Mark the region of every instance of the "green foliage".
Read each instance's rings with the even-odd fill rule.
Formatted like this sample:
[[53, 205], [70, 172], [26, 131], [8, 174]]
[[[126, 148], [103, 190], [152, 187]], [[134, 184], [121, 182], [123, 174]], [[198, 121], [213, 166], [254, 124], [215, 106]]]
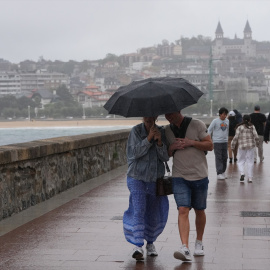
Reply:
[[13, 108], [17, 107], [17, 100], [14, 96], [8, 95], [7, 96], [3, 96], [5, 97], [0, 98], [0, 110], [1, 114], [2, 112], [5, 108]]
[[62, 85], [57, 88], [56, 93], [66, 105], [74, 105], [75, 101], [74, 101], [73, 97], [66, 86], [67, 85]]
[[70, 74], [72, 74], [76, 64], [76, 62], [71, 60], [70, 61], [63, 64], [62, 73], [66, 74], [70, 76], [72, 75]]
[[105, 63], [110, 61], [113, 62], [119, 62], [119, 57], [117, 55], [110, 53], [109, 52], [103, 60], [102, 59], [102, 64], [106, 64]]
[[181, 37], [181, 42], [183, 49], [183, 50], [187, 50], [189, 48], [193, 46], [211, 46], [211, 38], [209, 37], [205, 37], [201, 35], [198, 35], [196, 39], [196, 37], [189, 38]]
[[[36, 107], [36, 104], [30, 99], [26, 97], [22, 97], [18, 99], [17, 100], [14, 96], [8, 95], [7, 96], [1, 97], [0, 100], [0, 115], [4, 117], [13, 117], [11, 118], [19, 117], [23, 117], [26, 115], [27, 115], [28, 110], [28, 106], [30, 106], [32, 108]], [[25, 110], [26, 112], [26, 113], [24, 112]]]
[[40, 103], [35, 103], [34, 101], [29, 98], [25, 97], [27, 96], [22, 96], [21, 98], [17, 99], [17, 106], [20, 110], [25, 109], [29, 108], [28, 107], [28, 106], [33, 107], [33, 108], [38, 106], [39, 104]]

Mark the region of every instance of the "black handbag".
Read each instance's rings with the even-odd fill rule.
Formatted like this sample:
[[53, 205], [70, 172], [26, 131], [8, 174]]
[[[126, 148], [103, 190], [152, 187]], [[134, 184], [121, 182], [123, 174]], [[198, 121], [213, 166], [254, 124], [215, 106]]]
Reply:
[[156, 195], [159, 196], [164, 196], [168, 195], [173, 194], [172, 185], [172, 176], [170, 174], [170, 170], [168, 165], [166, 161], [165, 164], [166, 168], [168, 175], [169, 176], [164, 176], [160, 178], [157, 178], [156, 185]]

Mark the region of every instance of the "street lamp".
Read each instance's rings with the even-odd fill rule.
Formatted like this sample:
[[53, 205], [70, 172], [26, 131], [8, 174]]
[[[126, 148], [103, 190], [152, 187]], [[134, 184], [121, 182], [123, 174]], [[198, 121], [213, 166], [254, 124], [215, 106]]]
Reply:
[[211, 98], [210, 103], [210, 116], [212, 117], [213, 116], [212, 109], [213, 100]]
[[231, 112], [233, 109], [233, 99], [231, 99]]
[[85, 113], [85, 104], [82, 104], [83, 110], [83, 114], [82, 119], [85, 119], [86, 118]]
[[28, 118], [30, 122], [30, 106], [28, 104]]
[[34, 110], [35, 112], [35, 116], [37, 119], [38, 115], [38, 108], [36, 106]]

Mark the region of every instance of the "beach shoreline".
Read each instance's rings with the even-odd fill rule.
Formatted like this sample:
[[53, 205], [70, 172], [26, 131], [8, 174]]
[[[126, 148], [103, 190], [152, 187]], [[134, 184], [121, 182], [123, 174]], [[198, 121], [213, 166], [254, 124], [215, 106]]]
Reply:
[[[103, 118], [99, 119], [88, 119], [82, 120], [84, 119], [62, 120], [43, 120], [21, 121], [4, 121], [0, 122], [0, 128], [23, 128], [23, 127], [27, 128], [50, 127], [75, 127], [98, 126], [133, 126], [142, 123], [142, 119], [108, 119]], [[165, 119], [161, 119], [163, 120], [158, 120], [157, 125], [167, 125], [168, 121]]]

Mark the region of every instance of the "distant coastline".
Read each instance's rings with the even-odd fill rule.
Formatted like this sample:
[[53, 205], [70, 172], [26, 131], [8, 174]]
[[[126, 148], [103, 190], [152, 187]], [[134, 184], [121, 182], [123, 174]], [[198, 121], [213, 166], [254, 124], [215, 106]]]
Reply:
[[[38, 120], [33, 119], [33, 121], [17, 121], [13, 120], [7, 121], [0, 121], [0, 128], [21, 128], [25, 127], [29, 128], [34, 127], [32, 128], [43, 127], [74, 127], [97, 126], [133, 126], [138, 124], [142, 122], [142, 118], [109, 118], [111, 119], [103, 118], [97, 118], [93, 119], [77, 119], [49, 120], [51, 119], [46, 120], [42, 120], [38, 119]], [[202, 120], [208, 126], [215, 117], [205, 117], [203, 118], [195, 116], [193, 117]], [[166, 125], [169, 123], [163, 116], [158, 119], [157, 125]]]
[[[75, 120], [77, 119], [69, 120], [44, 120], [22, 121], [13, 121], [15, 120], [7, 121], [0, 121], [0, 128], [23, 128], [23, 127], [27, 128], [46, 127], [74, 127], [97, 126], [132, 126], [138, 124], [142, 122], [142, 119], [139, 118], [135, 119], [124, 118], [122, 119], [107, 119], [101, 118], [103, 119], [87, 119], [83, 120], [81, 119]], [[164, 120], [159, 120], [157, 124], [160, 125], [164, 125], [168, 124], [168, 122], [165, 118]]]

